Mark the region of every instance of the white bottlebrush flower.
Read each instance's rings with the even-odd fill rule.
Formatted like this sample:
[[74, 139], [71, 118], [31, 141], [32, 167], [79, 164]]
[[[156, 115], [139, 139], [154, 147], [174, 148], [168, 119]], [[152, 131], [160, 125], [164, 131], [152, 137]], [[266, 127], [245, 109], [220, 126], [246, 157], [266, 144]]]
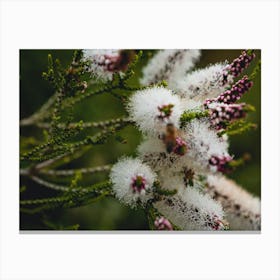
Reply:
[[229, 157], [228, 150], [228, 143], [226, 137], [218, 137], [216, 131], [210, 127], [209, 121], [202, 119], [197, 119], [190, 122], [183, 130], [180, 135], [186, 144], [186, 151], [183, 156], [172, 152], [168, 153], [166, 147], [166, 146], [162, 140], [154, 137], [147, 137], [137, 148], [139, 157], [156, 171], [159, 171], [165, 168], [169, 169], [172, 172], [183, 172], [184, 168], [191, 169], [198, 174], [206, 174], [210, 172], [216, 172], [222, 170], [221, 161], [217, 162], [217, 166], [210, 160], [215, 158], [220, 159]]
[[137, 151], [140, 158], [146, 163], [150, 166], [156, 171], [159, 171], [163, 169], [168, 169], [173, 172], [181, 172], [184, 165], [184, 160], [182, 160], [183, 157], [172, 152], [168, 153], [165, 145], [161, 139], [153, 137], [148, 137], [138, 146]]
[[226, 218], [230, 225], [230, 230], [260, 230], [261, 226], [261, 205], [259, 197], [255, 197], [239, 186], [232, 180], [226, 178], [222, 176], [216, 176], [212, 175], [207, 178], [208, 187], [205, 190], [212, 198], [220, 202], [225, 210]]
[[170, 196], [161, 201], [154, 203], [155, 208], [175, 225], [184, 230], [221, 230], [225, 229], [226, 222], [224, 220], [224, 213], [220, 204], [216, 202], [208, 195], [202, 194], [196, 189], [192, 187], [188, 187], [183, 190], [177, 193], [176, 195]]
[[183, 172], [176, 172], [171, 170], [173, 169], [166, 168], [162, 168], [159, 173], [158, 176], [160, 182], [161, 188], [168, 190], [175, 190], [179, 191], [185, 189], [184, 179], [184, 175]]
[[165, 132], [167, 123], [168, 124], [172, 123], [175, 127], [179, 127], [179, 123], [180, 117], [183, 112], [182, 104], [180, 98], [172, 93], [173, 92], [163, 87], [155, 87], [142, 90], [138, 91], [132, 95], [127, 105], [127, 109], [129, 113], [131, 121], [134, 121], [139, 128], [142, 132], [147, 134], [156, 136], [160, 135]]
[[202, 178], [201, 174], [195, 174], [193, 170], [192, 169], [184, 168], [182, 171], [178, 172], [168, 168], [162, 168], [158, 173], [158, 179], [160, 183], [161, 188], [172, 191], [173, 190], [179, 191], [179, 192], [183, 190], [187, 187], [193, 187], [199, 190], [204, 190], [205, 184], [205, 179]]
[[143, 77], [141, 80], [141, 85], [150, 85], [155, 84], [164, 80], [171, 84], [175, 82], [179, 78], [183, 77], [186, 73], [188, 71], [193, 67], [195, 62], [199, 59], [200, 55], [200, 50], [183, 50], [185, 49], [178, 50], [174, 49], [172, 50], [166, 49], [168, 50], [162, 50], [158, 51], [143, 70]]
[[92, 76], [96, 77], [97, 79], [105, 81], [112, 80], [113, 74], [117, 69], [116, 70], [116, 65], [120, 58], [120, 50], [116, 49], [87, 49], [83, 50], [83, 57], [84, 61], [87, 61], [89, 65], [89, 72], [91, 72]]
[[[229, 65], [226, 63], [219, 63], [214, 65], [213, 65], [206, 68], [197, 70], [191, 73], [187, 74], [185, 78], [178, 80], [175, 87], [172, 89], [175, 91], [181, 96], [188, 99], [193, 99], [197, 101], [203, 102], [207, 99], [215, 98], [225, 90], [233, 81], [233, 76], [226, 74], [225, 69]], [[227, 79], [225, 81], [225, 74]]]
[[137, 202], [144, 204], [152, 197], [151, 188], [156, 178], [156, 174], [152, 171], [150, 167], [143, 163], [138, 159], [126, 158], [122, 158], [113, 166], [110, 175], [110, 179], [113, 185], [113, 190], [115, 193], [116, 197], [126, 204], [130, 205], [132, 207], [136, 206]]
[[201, 102], [196, 101], [192, 99], [182, 98], [181, 99], [182, 106], [184, 109], [184, 111], [198, 111], [196, 110], [200, 111], [204, 108], [201, 103]]
[[216, 131], [210, 127], [209, 122], [205, 119], [195, 119], [186, 125], [184, 129], [185, 133], [185, 137], [184, 138], [187, 143], [188, 151], [184, 157], [186, 166], [192, 169], [198, 173], [202, 173], [215, 172], [219, 171], [220, 166], [212, 165], [210, 160], [214, 157], [217, 158], [229, 158], [228, 149], [228, 142], [226, 137], [218, 137]]
[[200, 59], [201, 51], [199, 50], [185, 50], [184, 54], [181, 60], [176, 65], [167, 80], [168, 86], [171, 90], [177, 88], [178, 81], [186, 77], [188, 71], [190, 71], [194, 66], [196, 62]]

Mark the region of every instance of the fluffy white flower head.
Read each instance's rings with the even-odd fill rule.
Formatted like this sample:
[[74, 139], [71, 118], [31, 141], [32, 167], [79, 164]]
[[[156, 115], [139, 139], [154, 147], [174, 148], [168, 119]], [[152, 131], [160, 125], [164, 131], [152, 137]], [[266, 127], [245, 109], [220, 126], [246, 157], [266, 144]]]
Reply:
[[147, 65], [143, 70], [143, 77], [141, 80], [141, 85], [149, 85], [157, 83], [165, 79], [168, 83], [174, 83], [178, 78], [182, 78], [186, 73], [188, 71], [193, 67], [195, 62], [199, 59], [200, 55], [200, 50], [171, 49], [158, 51], [152, 58]]
[[194, 67], [195, 63], [199, 60], [201, 53], [201, 51], [196, 49], [192, 49], [188, 50], [184, 50], [184, 52], [181, 60], [178, 61], [172, 72], [167, 80], [169, 89], [175, 89], [177, 86], [178, 81], [186, 77], [188, 71], [189, 71]]
[[171, 172], [177, 171], [181, 171], [184, 165], [184, 159], [183, 161], [184, 156], [178, 155], [172, 152], [167, 154], [166, 147], [162, 140], [155, 137], [148, 137], [138, 146], [137, 151], [140, 158], [146, 163], [150, 166], [156, 171], [160, 171], [163, 169], [167, 169]]
[[174, 86], [174, 90], [181, 96], [185, 98], [192, 99], [202, 102], [206, 99], [210, 99], [216, 97], [226, 89], [233, 80], [230, 74], [227, 78], [227, 81], [223, 81], [225, 70], [228, 64], [226, 63], [218, 63], [203, 69], [197, 70], [189, 74], [183, 79], [179, 80]]
[[138, 159], [126, 158], [122, 158], [113, 166], [110, 175], [110, 179], [113, 185], [113, 189], [115, 193], [116, 197], [126, 204], [130, 205], [132, 207], [136, 206], [138, 201], [144, 205], [151, 196], [151, 188], [156, 178], [156, 174], [152, 171], [150, 167], [143, 163]]
[[224, 229], [224, 225], [223, 221], [224, 213], [220, 204], [214, 201], [209, 195], [205, 195], [199, 192], [196, 188], [192, 187], [188, 187], [180, 190], [177, 194], [159, 202], [155, 203], [155, 207], [167, 218], [173, 223], [179, 227], [184, 230], [220, 230]]
[[156, 136], [160, 135], [166, 131], [166, 125], [169, 123], [173, 124], [175, 127], [179, 127], [179, 123], [180, 117], [183, 112], [183, 106], [179, 97], [175, 95], [169, 90], [163, 87], [153, 87], [145, 90], [137, 91], [130, 99], [127, 107], [131, 120], [135, 122], [139, 128], [143, 133], [151, 135]]
[[226, 139], [222, 137], [218, 137], [216, 131], [210, 128], [210, 123], [206, 120], [201, 119], [197, 119], [192, 121], [184, 128], [185, 134], [184, 138], [188, 145], [188, 151], [185, 156], [185, 165], [201, 174], [210, 172], [217, 172], [216, 168], [209, 165], [209, 161], [211, 157], [215, 156], [220, 157], [225, 156], [229, 156], [228, 151], [228, 143]]
[[183, 174], [182, 172], [175, 172], [171, 170], [168, 168], [163, 168], [159, 173], [158, 177], [162, 188], [168, 190], [175, 190], [179, 191], [185, 189], [186, 187], [184, 183], [184, 179]]
[[112, 67], [113, 65], [117, 60], [119, 56], [119, 50], [117, 49], [87, 49], [83, 50], [83, 56], [84, 60], [89, 62], [89, 70], [95, 78], [105, 81], [112, 80], [113, 74], [114, 72]]
[[137, 149], [139, 157], [156, 171], [160, 171], [163, 169], [167, 169], [171, 172], [182, 172], [184, 168], [191, 169], [196, 173], [203, 174], [214, 173], [218, 171], [216, 166], [210, 165], [209, 161], [213, 156], [218, 157], [224, 157], [229, 156], [228, 151], [228, 143], [226, 137], [218, 137], [216, 131], [210, 127], [209, 121], [201, 119], [197, 119], [190, 122], [183, 130], [180, 135], [185, 142], [187, 147], [186, 152], [184, 155], [175, 154], [174, 152], [168, 153], [165, 145], [162, 140], [155, 137], [148, 137], [139, 145]]
[[233, 230], [260, 230], [261, 226], [261, 203], [259, 198], [254, 196], [238, 185], [233, 181], [223, 176], [212, 175], [207, 177], [208, 187], [204, 190], [217, 200], [220, 201], [223, 207], [226, 214], [226, 218], [230, 224], [230, 228]]

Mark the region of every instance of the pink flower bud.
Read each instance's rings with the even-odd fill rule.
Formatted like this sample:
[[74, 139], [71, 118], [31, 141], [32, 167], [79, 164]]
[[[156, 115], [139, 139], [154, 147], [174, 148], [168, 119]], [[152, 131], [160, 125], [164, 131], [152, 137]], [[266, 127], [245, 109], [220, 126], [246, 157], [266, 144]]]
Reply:
[[209, 104], [213, 103], [214, 102], [218, 102], [227, 104], [231, 104], [234, 103], [240, 99], [244, 93], [245, 93], [252, 87], [253, 83], [247, 76], [245, 76], [241, 79], [230, 88], [232, 89], [229, 89], [220, 94], [217, 98], [211, 99], [207, 99], [204, 103], [205, 107], [207, 108]]
[[241, 73], [250, 65], [251, 61], [255, 58], [255, 54], [254, 53], [248, 54], [248, 52], [246, 51], [242, 51], [241, 55], [237, 58], [233, 60], [233, 62], [226, 68], [227, 72], [235, 77], [236, 77]]
[[183, 156], [185, 153], [186, 155], [187, 149], [187, 144], [182, 138], [178, 137], [176, 137], [176, 144], [173, 150], [174, 153], [178, 155]]
[[157, 230], [173, 230], [173, 228], [171, 224], [166, 218], [162, 217], [157, 217], [155, 221], [154, 220], [154, 224]]
[[238, 119], [243, 118], [246, 116], [246, 103], [234, 104], [214, 103], [216, 104], [208, 104], [211, 123], [216, 129], [221, 130], [219, 129], [224, 129], [227, 125], [229, 123], [233, 121]]
[[224, 173], [228, 173], [231, 169], [231, 168], [228, 163], [232, 160], [232, 157], [228, 155], [226, 156], [212, 156], [209, 160], [209, 164], [216, 167], [217, 171]]

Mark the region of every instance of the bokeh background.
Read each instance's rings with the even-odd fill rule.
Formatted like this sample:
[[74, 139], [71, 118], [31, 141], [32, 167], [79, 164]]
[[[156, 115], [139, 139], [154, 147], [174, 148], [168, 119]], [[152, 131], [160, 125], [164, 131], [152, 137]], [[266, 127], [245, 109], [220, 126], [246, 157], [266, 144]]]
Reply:
[[[20, 229], [24, 230], [41, 229], [67, 230], [78, 224], [80, 230], [143, 230], [148, 229], [148, 222], [142, 210], [133, 210], [121, 204], [115, 198], [106, 198], [91, 205], [70, 209], [57, 209], [43, 213], [29, 214], [21, 212], [20, 219]], [[261, 196], [261, 73], [259, 73], [254, 81], [254, 85], [250, 92], [244, 95], [242, 101], [255, 105], [256, 111], [249, 114], [247, 120], [257, 124], [258, 128], [230, 138], [230, 151], [237, 158], [248, 152], [251, 156], [251, 160], [228, 176], [253, 194]], [[37, 110], [53, 93], [52, 87], [42, 77], [42, 72], [47, 69], [47, 54], [52, 54], [54, 58], [59, 58], [63, 66], [71, 62], [73, 50], [20, 50], [20, 118], [27, 117]], [[125, 144], [117, 141], [113, 136], [105, 145], [93, 147], [83, 156], [66, 165], [60, 167], [60, 169], [90, 167], [114, 163], [121, 155], [135, 155], [135, 149], [141, 140], [141, 135], [136, 128], [129, 126], [117, 134], [117, 138], [123, 138], [127, 140]], [[90, 97], [78, 105], [74, 112], [74, 121], [94, 121], [105, 120], [123, 116], [125, 112], [121, 103], [118, 99], [108, 94]], [[29, 199], [56, 196], [57, 192], [44, 188], [25, 177], [21, 177], [20, 184], [21, 190], [20, 195], [21, 199]], [[242, 50], [203, 50], [200, 62], [196, 65], [195, 69], [204, 67], [210, 64], [226, 60], [230, 61], [239, 55]], [[21, 152], [28, 150], [35, 144], [43, 140], [42, 129], [31, 126], [20, 129], [21, 140], [20, 145]], [[106, 179], [109, 173], [101, 173], [83, 177], [85, 184], [91, 184]], [[136, 70], [136, 74], [140, 74], [143, 66], [155, 51], [144, 50], [144, 55]], [[250, 73], [261, 56], [261, 50], [256, 50], [256, 58], [244, 74]], [[93, 135], [97, 130], [93, 129], [87, 129], [84, 135]], [[68, 182], [62, 178], [61, 184]], [[131, 82], [137, 84], [137, 79]]]

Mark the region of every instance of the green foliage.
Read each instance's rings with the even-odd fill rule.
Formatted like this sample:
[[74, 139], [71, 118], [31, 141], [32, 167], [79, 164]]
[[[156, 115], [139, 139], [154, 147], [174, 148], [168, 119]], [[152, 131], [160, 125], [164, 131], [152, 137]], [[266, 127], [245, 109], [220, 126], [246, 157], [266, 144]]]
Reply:
[[209, 116], [209, 114], [207, 110], [201, 111], [197, 110], [195, 111], [186, 111], [181, 115], [180, 122], [180, 126], [182, 127], [186, 126], [187, 123], [194, 119], [201, 118], [203, 118]]
[[54, 197], [49, 198], [26, 200], [21, 200], [20, 204], [24, 206], [29, 205], [34, 205], [43, 204], [44, 207], [36, 210], [39, 211], [61, 207], [66, 208], [79, 207], [105, 197], [112, 195], [111, 186], [110, 182], [107, 181], [95, 184], [91, 186], [84, 187], [80, 186], [77, 186], [77, 177], [71, 181], [71, 185], [68, 187], [63, 187], [57, 188], [57, 185], [52, 184], [48, 182], [50, 188], [53, 188], [57, 190], [64, 191], [62, 195]]
[[[54, 60], [52, 55], [48, 54], [48, 62], [47, 71], [42, 73], [42, 77], [52, 85], [54, 93], [46, 103], [35, 113], [29, 117], [21, 120], [21, 127], [33, 126], [42, 129], [43, 139], [38, 140], [34, 137], [27, 137], [22, 139], [23, 152], [20, 157], [21, 163], [25, 168], [21, 170], [21, 175], [28, 177], [36, 183], [52, 190], [62, 192], [62, 194], [47, 198], [21, 199], [21, 212], [31, 214], [44, 212], [59, 208], [74, 208], [93, 203], [105, 197], [112, 196], [112, 192], [110, 182], [106, 181], [88, 186], [82, 186], [83, 180], [82, 174], [94, 173], [109, 170], [108, 167], [87, 168], [70, 171], [71, 180], [62, 185], [50, 181], [49, 174], [54, 175], [54, 179], [62, 173], [58, 170], [48, 170], [52, 166], [58, 166], [81, 156], [92, 146], [103, 144], [113, 136], [116, 141], [126, 144], [125, 137], [116, 133], [132, 123], [125, 117], [96, 122], [85, 122], [81, 120], [73, 123], [73, 112], [76, 105], [93, 96], [109, 94], [119, 98], [122, 102], [134, 91], [143, 88], [139, 86], [133, 88], [129, 82], [133, 78], [137, 64], [142, 54], [141, 50], [136, 54], [124, 75], [115, 74], [112, 82], [104, 84], [94, 83], [88, 87], [90, 77], [86, 75], [84, 70], [87, 66], [82, 60], [81, 50], [73, 52], [72, 61], [67, 67], [63, 67], [59, 59]], [[92, 135], [85, 130], [102, 128]], [[56, 228], [46, 221], [44, 225], [51, 228]], [[22, 186], [22, 193], [27, 188]], [[40, 176], [47, 176], [46, 180]], [[69, 171], [65, 172], [69, 175]]]
[[228, 125], [226, 129], [220, 132], [219, 135], [221, 136], [224, 134], [226, 134], [230, 136], [240, 134], [252, 129], [256, 129], [257, 127], [257, 125], [253, 123], [249, 122], [247, 122], [244, 120], [238, 120]]
[[254, 80], [257, 76], [259, 73], [261, 69], [261, 60], [258, 60], [257, 65], [256, 63], [255, 67], [249, 77], [250, 80]]

